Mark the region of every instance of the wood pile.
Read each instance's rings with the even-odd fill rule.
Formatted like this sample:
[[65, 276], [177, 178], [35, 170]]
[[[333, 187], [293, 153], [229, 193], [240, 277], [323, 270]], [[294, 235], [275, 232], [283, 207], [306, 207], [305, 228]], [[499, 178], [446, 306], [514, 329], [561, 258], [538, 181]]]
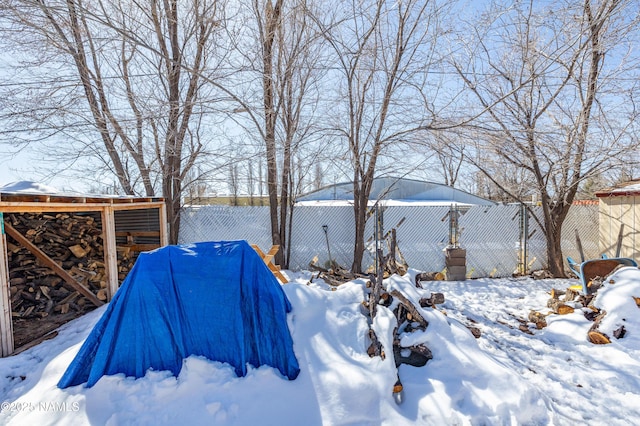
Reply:
[[[423, 344], [403, 348], [400, 343], [400, 334], [413, 332], [419, 330], [425, 331], [428, 326], [428, 322], [412, 302], [396, 289], [390, 292], [383, 290], [378, 305], [389, 307], [393, 306], [393, 312], [398, 325], [394, 330], [393, 343], [393, 352], [396, 365], [407, 364], [420, 367], [425, 365], [432, 357], [431, 351]], [[369, 328], [370, 345], [367, 351], [370, 357], [380, 356], [384, 359], [386, 355], [373, 329]], [[444, 296], [440, 293], [435, 293], [429, 298], [423, 298], [420, 302], [421, 307], [435, 307], [435, 303], [444, 303]], [[366, 310], [366, 314], [370, 316], [370, 312], [378, 310], [372, 308], [374, 290], [369, 293], [369, 300], [362, 303]], [[366, 287], [374, 289], [375, 283], [368, 282]]]
[[[50, 327], [42, 326], [43, 321], [52, 323], [53, 328], [102, 304], [107, 300], [107, 284], [104, 261], [104, 254], [101, 228], [93, 216], [69, 213], [45, 214], [39, 213], [5, 214], [5, 228], [7, 235], [7, 257], [9, 269], [11, 304], [16, 346], [32, 340], [40, 334], [48, 332]], [[133, 254], [126, 248], [118, 249], [119, 278], [123, 279], [135, 261]], [[37, 325], [27, 323], [36, 321]]]
[[[401, 335], [405, 333], [411, 333], [418, 330], [425, 331], [429, 324], [420, 311], [405, 295], [395, 289], [390, 292], [383, 288], [381, 274], [377, 277], [372, 277], [372, 281], [366, 282], [369, 289], [368, 300], [364, 301], [365, 314], [369, 316], [369, 326], [368, 335], [370, 342], [367, 352], [370, 357], [380, 356], [384, 360], [386, 356], [385, 350], [372, 327], [373, 319], [377, 312], [378, 306], [383, 306], [392, 309], [398, 325], [393, 329], [392, 351], [396, 369], [402, 364], [406, 364], [418, 367], [424, 366], [433, 356], [429, 348], [423, 343], [406, 347], [401, 346]], [[444, 303], [444, 296], [440, 293], [432, 293], [430, 298], [422, 298], [419, 303], [421, 307], [435, 307], [435, 303]], [[392, 394], [396, 403], [401, 404], [403, 397], [403, 386], [398, 373], [397, 378], [392, 390]]]
[[310, 270], [317, 272], [316, 276], [311, 278], [310, 282], [319, 278], [323, 280], [327, 284], [334, 287], [337, 287], [347, 282], [352, 281], [358, 278], [367, 278], [369, 275], [354, 273], [345, 268], [338, 265], [334, 262], [331, 269], [327, 269], [319, 265], [318, 264], [318, 256], [315, 256], [309, 264]]
[[[567, 288], [565, 291], [554, 289], [551, 290], [547, 306], [551, 311], [547, 313], [543, 313], [531, 310], [528, 317], [528, 322], [535, 324], [537, 329], [541, 329], [547, 326], [546, 316], [554, 314], [561, 315], [571, 314], [577, 310], [582, 311], [587, 320], [594, 322], [587, 333], [587, 340], [594, 344], [606, 344], [611, 343], [611, 338], [599, 329], [601, 322], [607, 313], [593, 305], [595, 294], [591, 294], [585, 295], [571, 288]], [[617, 339], [623, 338], [627, 332], [623, 324], [622, 326], [613, 331], [613, 336]], [[598, 277], [596, 284], [598, 288], [601, 286], [603, 279]], [[526, 325], [520, 329], [526, 332], [531, 332]], [[640, 298], [635, 298], [636, 304], [640, 309]], [[611, 279], [609, 282], [614, 283]]]
[[[366, 274], [355, 273], [341, 266], [334, 261], [329, 264], [330, 268], [321, 267], [318, 263], [318, 256], [315, 256], [308, 265], [311, 270], [317, 272], [316, 276], [311, 278], [310, 282], [318, 278], [322, 279], [331, 286], [336, 287], [359, 278], [367, 278], [378, 273], [373, 266], [367, 270]], [[385, 240], [389, 250], [386, 255], [378, 253], [378, 266], [381, 270], [382, 276], [385, 279], [394, 274], [405, 275], [408, 269], [408, 265], [397, 244], [395, 227], [385, 235]]]

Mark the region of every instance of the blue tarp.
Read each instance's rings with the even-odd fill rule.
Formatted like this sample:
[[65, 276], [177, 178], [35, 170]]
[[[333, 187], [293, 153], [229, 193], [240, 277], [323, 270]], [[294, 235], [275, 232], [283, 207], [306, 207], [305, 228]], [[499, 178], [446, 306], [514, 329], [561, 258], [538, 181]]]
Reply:
[[290, 303], [277, 280], [256, 252], [244, 241], [198, 243], [181, 246], [167, 246], [151, 252], [141, 253], [127, 277], [59, 382], [57, 387], [64, 388], [84, 383], [90, 388], [104, 375], [123, 374], [138, 378], [144, 376], [148, 369], [167, 370], [178, 376], [185, 358], [196, 355], [231, 364], [239, 376], [245, 376], [248, 363], [254, 366], [267, 365], [274, 367], [291, 380], [297, 378], [299, 367], [293, 349], [293, 342], [288, 328], [286, 315], [291, 309]]

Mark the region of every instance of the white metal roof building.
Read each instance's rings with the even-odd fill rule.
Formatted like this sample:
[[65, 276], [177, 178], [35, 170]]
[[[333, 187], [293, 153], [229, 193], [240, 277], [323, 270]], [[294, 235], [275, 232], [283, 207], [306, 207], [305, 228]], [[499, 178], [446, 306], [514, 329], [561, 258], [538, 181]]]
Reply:
[[[373, 204], [378, 201], [385, 205], [418, 205], [443, 206], [458, 205], [462, 206], [479, 205], [495, 205], [495, 202], [446, 185], [432, 182], [400, 178], [386, 177], [374, 179], [368, 203]], [[353, 184], [349, 182], [344, 182], [325, 187], [302, 196], [297, 199], [297, 205], [342, 205], [353, 204]]]

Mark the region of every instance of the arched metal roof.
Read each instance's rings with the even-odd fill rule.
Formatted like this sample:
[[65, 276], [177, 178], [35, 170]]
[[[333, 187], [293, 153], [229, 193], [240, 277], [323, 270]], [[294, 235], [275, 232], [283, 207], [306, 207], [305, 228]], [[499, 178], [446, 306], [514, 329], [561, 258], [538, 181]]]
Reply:
[[[412, 204], [422, 204], [422, 203], [443, 205], [456, 204], [481, 205], [492, 205], [497, 203], [492, 201], [449, 186], [432, 182], [400, 178], [386, 177], [374, 179], [371, 192], [369, 199], [372, 201], [381, 200], [391, 202], [398, 202]], [[306, 194], [297, 199], [298, 203], [341, 201], [353, 201], [353, 185], [350, 181], [328, 186]]]

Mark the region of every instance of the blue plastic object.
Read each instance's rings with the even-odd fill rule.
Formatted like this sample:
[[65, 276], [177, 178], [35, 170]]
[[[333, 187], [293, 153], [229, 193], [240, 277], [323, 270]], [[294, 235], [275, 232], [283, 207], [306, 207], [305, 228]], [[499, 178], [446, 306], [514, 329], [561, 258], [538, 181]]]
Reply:
[[264, 262], [246, 241], [222, 241], [180, 246], [169, 246], [141, 254], [105, 312], [58, 383], [58, 387], [63, 388], [85, 383], [87, 387], [93, 386], [102, 376], [122, 373], [126, 376], [141, 377], [150, 369], [171, 371], [176, 377], [182, 368], [183, 360], [191, 355], [203, 356], [211, 360], [230, 363], [238, 376], [245, 376], [248, 364], [258, 367], [265, 364], [276, 368], [291, 381], [297, 377], [299, 369], [287, 323], [287, 313], [291, 311], [291, 305], [280, 285]]
[[620, 257], [612, 258], [608, 258], [605, 254], [599, 259], [593, 259], [578, 263], [570, 257], [567, 257], [567, 261], [570, 268], [578, 277], [581, 281], [582, 291], [585, 295], [589, 294], [593, 292], [590, 284], [593, 278], [597, 276], [603, 277], [608, 274], [619, 265], [636, 267], [638, 266], [636, 261], [630, 258], [624, 258]]

